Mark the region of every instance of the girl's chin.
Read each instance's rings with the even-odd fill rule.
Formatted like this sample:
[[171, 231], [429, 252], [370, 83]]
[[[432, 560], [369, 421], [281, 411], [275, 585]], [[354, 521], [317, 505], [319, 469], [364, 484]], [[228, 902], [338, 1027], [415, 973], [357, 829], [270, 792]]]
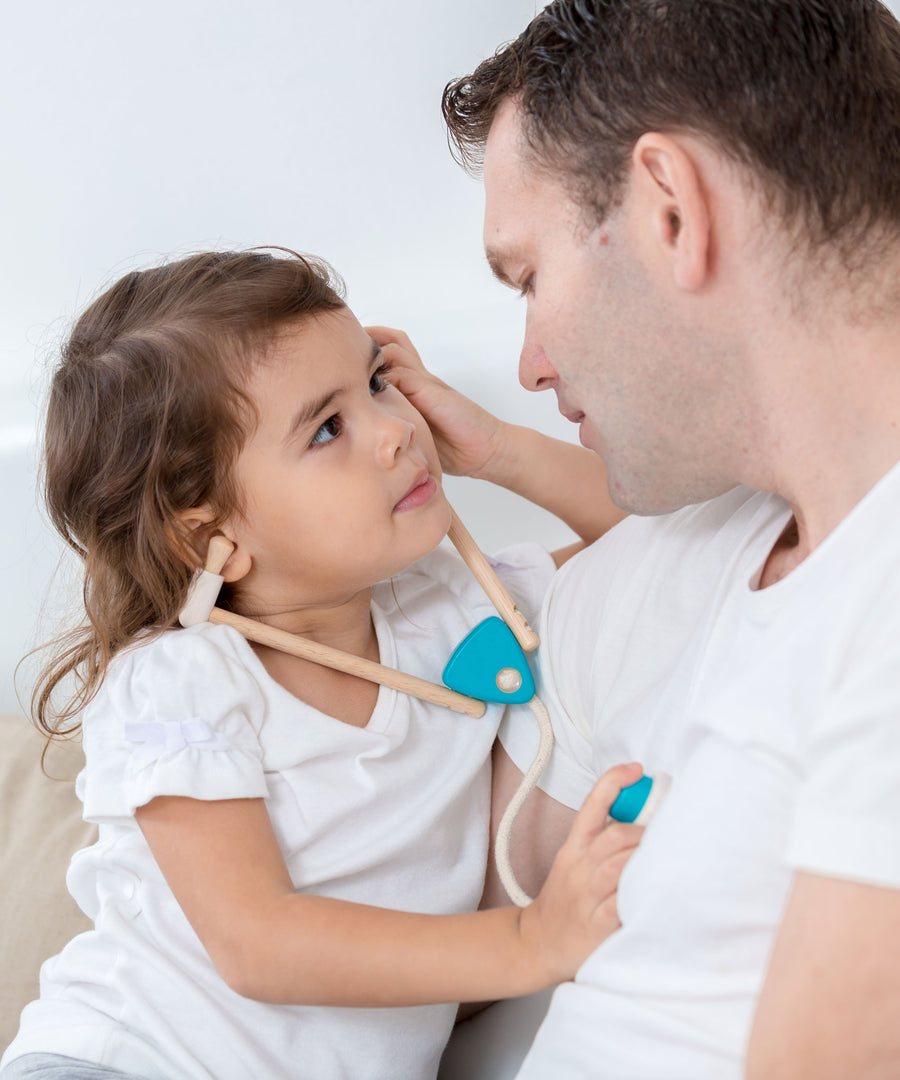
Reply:
[[441, 488], [439, 486], [437, 492], [433, 497], [432, 504], [427, 507], [427, 512], [420, 515], [415, 528], [415, 548], [418, 552], [411, 561], [416, 561], [435, 550], [447, 536], [452, 520], [452, 510]]

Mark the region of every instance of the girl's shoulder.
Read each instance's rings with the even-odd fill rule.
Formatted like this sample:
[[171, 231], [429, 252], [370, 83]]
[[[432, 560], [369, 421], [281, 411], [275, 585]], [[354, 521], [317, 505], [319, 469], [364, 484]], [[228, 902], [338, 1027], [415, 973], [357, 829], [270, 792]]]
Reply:
[[267, 790], [263, 775], [261, 733], [267, 714], [267, 697], [253, 665], [259, 662], [239, 634], [230, 628], [205, 624], [188, 629], [168, 631], [145, 639], [116, 657], [100, 689], [82, 716], [86, 765], [75, 788], [83, 801], [85, 818], [99, 823], [126, 820], [140, 806], [160, 794], [180, 795], [202, 799], [264, 797]]
[[116, 656], [110, 665], [103, 683], [85, 717], [86, 724], [109, 710], [119, 714], [150, 711], [164, 713], [207, 712], [227, 703], [238, 701], [252, 701], [260, 696], [259, 662], [243, 637], [232, 628], [205, 623], [186, 629], [173, 629], [146, 636]]

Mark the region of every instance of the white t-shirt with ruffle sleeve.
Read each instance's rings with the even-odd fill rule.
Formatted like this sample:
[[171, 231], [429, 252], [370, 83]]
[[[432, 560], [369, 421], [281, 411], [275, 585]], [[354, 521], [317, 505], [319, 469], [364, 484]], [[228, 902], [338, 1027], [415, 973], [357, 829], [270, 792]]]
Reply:
[[[239, 997], [221, 980], [163, 878], [134, 818], [134, 809], [163, 794], [205, 799], [263, 798], [296, 890], [402, 910], [440, 914], [475, 910], [480, 898], [486, 865], [490, 794], [490, 752], [504, 708], [494, 704], [477, 720], [381, 687], [372, 716], [364, 729], [345, 724], [303, 703], [274, 681], [244, 639], [232, 628], [204, 624], [163, 633], [117, 657], [84, 719], [86, 766], [76, 783], [86, 818], [99, 824], [99, 841], [73, 858], [67, 881], [74, 898], [95, 924], [41, 969], [41, 997], [23, 1011], [20, 1031], [2, 1061], [35, 1051], [64, 1054], [158, 1080], [231, 1080], [295, 1078], [374, 1080], [433, 1077], [455, 1017], [455, 1004], [379, 1010], [270, 1005]], [[372, 610], [382, 663], [437, 683], [453, 648], [494, 609], [459, 557], [443, 547], [373, 591]], [[498, 568], [525, 616], [533, 621], [555, 567], [548, 553], [533, 544], [501, 552]], [[535, 723], [526, 707], [513, 723]]]

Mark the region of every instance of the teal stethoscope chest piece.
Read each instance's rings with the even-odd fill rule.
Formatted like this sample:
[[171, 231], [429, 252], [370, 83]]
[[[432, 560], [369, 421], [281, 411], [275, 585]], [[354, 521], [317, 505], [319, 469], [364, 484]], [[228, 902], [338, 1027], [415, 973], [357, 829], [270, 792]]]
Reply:
[[535, 696], [535, 685], [526, 657], [515, 636], [505, 622], [497, 617], [490, 617], [479, 623], [455, 649], [443, 671], [442, 680], [449, 688], [483, 701], [519, 704], [528, 702]]
[[653, 778], [645, 775], [642, 779], [622, 790], [610, 808], [610, 816], [621, 822], [632, 823], [637, 820], [647, 801], [653, 784]]

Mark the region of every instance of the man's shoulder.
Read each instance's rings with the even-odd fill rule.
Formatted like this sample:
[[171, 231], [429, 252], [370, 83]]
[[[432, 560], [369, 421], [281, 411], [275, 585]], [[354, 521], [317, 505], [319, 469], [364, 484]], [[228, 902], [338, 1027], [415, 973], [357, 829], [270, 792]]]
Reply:
[[761, 521], [770, 520], [786, 512], [787, 504], [777, 496], [739, 485], [721, 495], [701, 503], [691, 504], [669, 513], [651, 517], [626, 519], [635, 522], [640, 521], [651, 535], [685, 538], [693, 542], [719, 538], [739, 539], [758, 527]]
[[702, 564], [737, 554], [761, 533], [770, 531], [773, 522], [788, 515], [787, 505], [778, 497], [739, 486], [711, 500], [687, 506], [663, 515], [628, 517], [567, 564], [559, 574], [583, 578], [597, 572], [602, 574], [643, 572], [667, 573], [676, 566], [683, 568], [690, 563]]

